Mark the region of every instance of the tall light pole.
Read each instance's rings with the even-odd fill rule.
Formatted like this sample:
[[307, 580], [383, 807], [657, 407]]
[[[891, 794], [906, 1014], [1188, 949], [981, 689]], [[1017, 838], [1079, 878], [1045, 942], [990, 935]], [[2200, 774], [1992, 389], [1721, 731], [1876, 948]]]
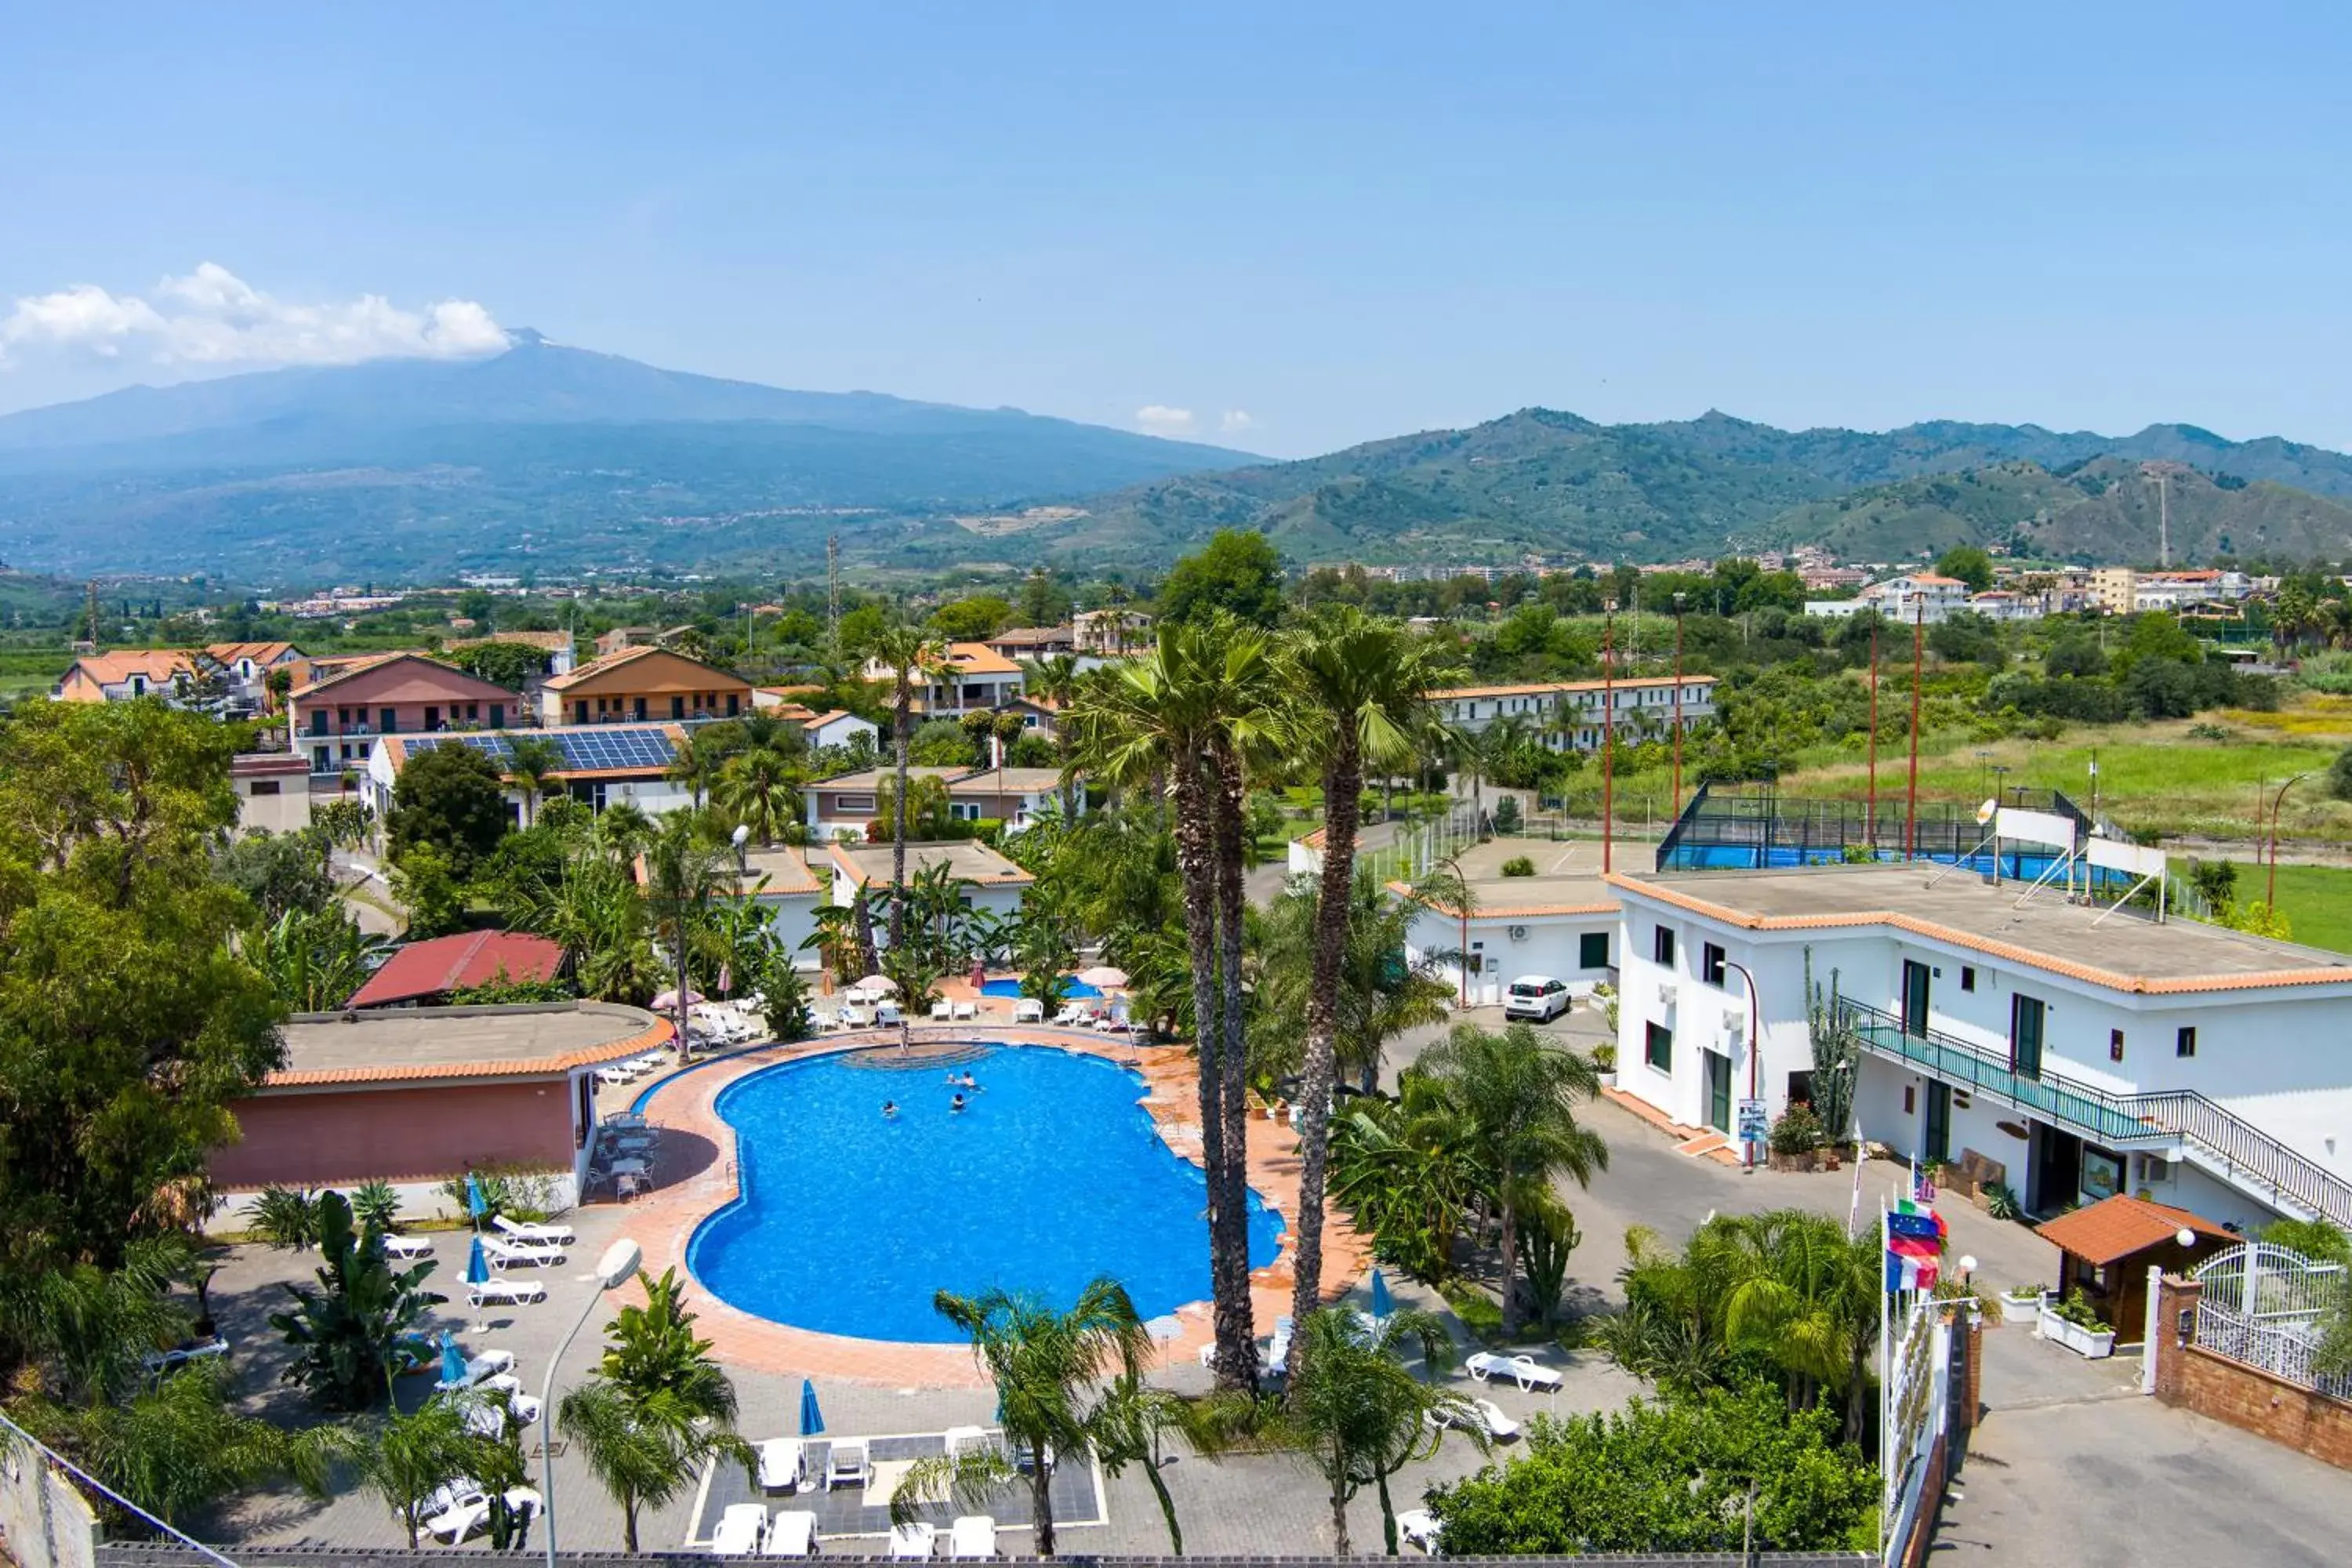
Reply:
[[1683, 742], [1684, 615], [1686, 595], [1677, 590], [1673, 595], [1675, 630], [1673, 710], [1674, 731], [1672, 795], [1670, 805], [1670, 818], [1679, 818]]
[[1922, 683], [1924, 672], [1924, 595], [1914, 595], [1915, 630], [1906, 829], [1906, 862], [1916, 858], [1918, 755]]
[[2266, 897], [2266, 904], [2271, 913], [2275, 915], [2275, 879], [2278, 846], [2278, 819], [2284, 796], [2294, 784], [2309, 774], [2298, 773], [2288, 780], [2281, 786], [2273, 799], [2270, 816], [2269, 855]]
[[1602, 654], [1604, 671], [1604, 700], [1601, 747], [1603, 768], [1602, 826], [1603, 830], [1603, 876], [1610, 874], [1613, 867], [1613, 619], [1616, 599], [1604, 600], [1604, 637]]
[[540, 1425], [542, 1454], [541, 1504], [547, 1568], [555, 1568], [557, 1550], [552, 1473], [551, 1421], [555, 1402], [555, 1379], [561, 1360], [605, 1293], [635, 1276], [643, 1258], [637, 1243], [625, 1238], [615, 1241], [599, 1259], [593, 1277], [599, 1289], [585, 1300], [581, 1312], [551, 1357], [541, 1399]]
[[[1738, 973], [1745, 983], [1748, 1005], [1750, 1025], [1748, 1042], [1750, 1074], [1748, 1100], [1759, 1100], [1759, 1088], [1760, 1052], [1760, 1016], [1756, 983], [1751, 972], [1744, 965], [1726, 956], [1725, 966]], [[1755, 1166], [1755, 1144], [1753, 1141], [1742, 1139], [1746, 1172], [1751, 1174]]]

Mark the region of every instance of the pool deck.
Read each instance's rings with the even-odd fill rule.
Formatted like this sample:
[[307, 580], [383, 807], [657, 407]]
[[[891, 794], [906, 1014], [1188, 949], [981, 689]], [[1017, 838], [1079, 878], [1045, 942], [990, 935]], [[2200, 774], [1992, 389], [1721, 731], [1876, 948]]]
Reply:
[[[638, 1242], [651, 1274], [674, 1267], [688, 1279], [687, 1245], [702, 1220], [740, 1195], [734, 1130], [715, 1111], [717, 1097], [748, 1074], [782, 1062], [859, 1049], [898, 1048], [900, 1034], [893, 1029], [859, 1032], [751, 1050], [674, 1077], [655, 1088], [645, 1106], [646, 1120], [671, 1137], [706, 1140], [718, 1152], [698, 1173], [662, 1187], [628, 1205], [623, 1234]], [[988, 1385], [968, 1346], [865, 1340], [806, 1331], [752, 1316], [726, 1303], [697, 1280], [698, 1327], [723, 1363], [767, 1372], [843, 1380], [893, 1388], [984, 1387]], [[1142, 1045], [1083, 1030], [982, 1024], [914, 1026], [913, 1049], [974, 1040], [1045, 1046], [1135, 1064], [1148, 1085], [1142, 1103], [1171, 1151], [1197, 1165], [1202, 1163], [1195, 1065], [1188, 1047]], [[1286, 1126], [1257, 1115], [1249, 1121], [1248, 1183], [1286, 1221], [1277, 1258], [1251, 1274], [1254, 1321], [1264, 1332], [1290, 1310], [1299, 1173], [1297, 1140]], [[1335, 1300], [1370, 1266], [1370, 1242], [1327, 1203], [1324, 1231], [1323, 1298]], [[1160, 1348], [1162, 1360], [1193, 1358], [1213, 1337], [1209, 1302], [1178, 1308], [1182, 1335]], [[826, 1260], [812, 1256], [807, 1266], [822, 1269]]]

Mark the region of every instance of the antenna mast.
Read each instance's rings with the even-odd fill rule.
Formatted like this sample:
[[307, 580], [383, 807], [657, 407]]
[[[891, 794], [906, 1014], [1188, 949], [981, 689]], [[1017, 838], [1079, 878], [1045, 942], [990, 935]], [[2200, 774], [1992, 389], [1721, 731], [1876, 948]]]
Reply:
[[837, 641], [839, 616], [838, 533], [829, 533], [826, 542], [827, 573], [828, 642]]

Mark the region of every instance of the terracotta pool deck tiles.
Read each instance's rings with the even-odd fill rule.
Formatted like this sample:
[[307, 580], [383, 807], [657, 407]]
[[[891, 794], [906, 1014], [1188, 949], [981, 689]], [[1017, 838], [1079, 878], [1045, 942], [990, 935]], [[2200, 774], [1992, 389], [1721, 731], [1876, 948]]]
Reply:
[[[877, 1030], [749, 1050], [656, 1083], [644, 1107], [648, 1122], [668, 1132], [706, 1140], [718, 1152], [699, 1171], [658, 1188], [629, 1207], [622, 1232], [644, 1247], [646, 1269], [656, 1275], [673, 1266], [688, 1279], [687, 1245], [702, 1220], [740, 1195], [734, 1131], [714, 1109], [719, 1094], [747, 1075], [776, 1063], [850, 1050], [898, 1047], [898, 1030]], [[723, 1363], [746, 1368], [898, 1388], [987, 1386], [967, 1346], [863, 1340], [813, 1331], [752, 1316], [724, 1302], [697, 1281], [698, 1326]], [[1188, 1047], [1143, 1046], [1085, 1031], [1030, 1026], [1016, 1029], [987, 1024], [990, 1040], [1048, 1046], [1134, 1064], [1147, 1084], [1143, 1103], [1171, 1151], [1197, 1164], [1201, 1163], [1196, 1075]], [[1253, 1319], [1263, 1333], [1290, 1310], [1299, 1167], [1296, 1141], [1280, 1123], [1252, 1117], [1247, 1162], [1249, 1184], [1286, 1221], [1276, 1260], [1252, 1273]], [[1370, 1264], [1370, 1241], [1327, 1205], [1324, 1235], [1325, 1299], [1337, 1300]], [[1158, 1347], [1164, 1365], [1192, 1358], [1213, 1338], [1209, 1306], [1204, 1300], [1178, 1309], [1182, 1335]], [[918, 1055], [969, 1040], [971, 1024], [953, 1027], [915, 1026], [910, 1049]], [[812, 1256], [808, 1268], [825, 1268], [828, 1260]]]

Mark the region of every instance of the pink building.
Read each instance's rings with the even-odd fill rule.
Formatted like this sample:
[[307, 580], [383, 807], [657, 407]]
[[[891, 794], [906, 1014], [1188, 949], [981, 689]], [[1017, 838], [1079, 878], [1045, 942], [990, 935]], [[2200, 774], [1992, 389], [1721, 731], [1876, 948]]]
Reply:
[[291, 692], [288, 700], [295, 750], [308, 757], [313, 775], [365, 768], [375, 737], [388, 733], [429, 733], [456, 729], [505, 729], [510, 721], [523, 721], [527, 711], [519, 694], [416, 653], [395, 653], [344, 667]]

